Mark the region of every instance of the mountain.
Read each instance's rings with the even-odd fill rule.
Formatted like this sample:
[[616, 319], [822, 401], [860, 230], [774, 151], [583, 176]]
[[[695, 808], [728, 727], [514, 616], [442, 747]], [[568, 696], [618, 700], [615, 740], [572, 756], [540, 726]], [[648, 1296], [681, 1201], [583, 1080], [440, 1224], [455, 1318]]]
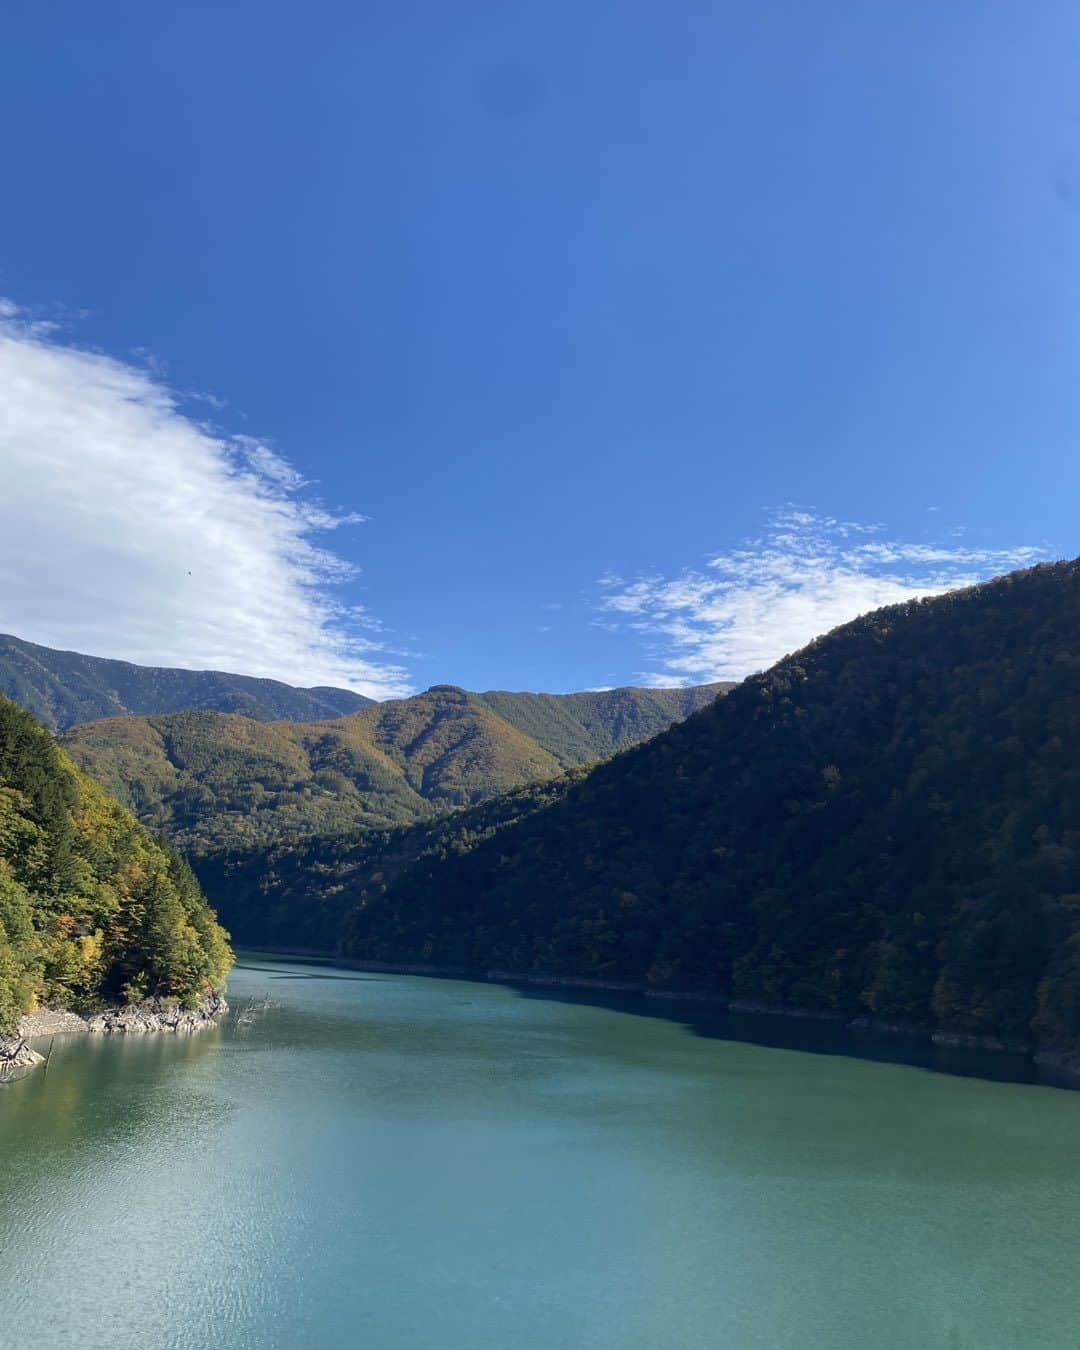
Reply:
[[[283, 886], [296, 912], [327, 904], [344, 928], [342, 951], [355, 958], [634, 981], [662, 990], [709, 990], [737, 1001], [910, 1023], [968, 1036], [1033, 1039], [1041, 1046], [1080, 1047], [1080, 562], [1035, 567], [965, 591], [881, 610], [834, 631], [657, 737], [593, 769], [438, 822], [355, 844], [309, 841], [306, 853], [322, 870], [306, 878], [293, 868], [263, 886], [270, 902]], [[260, 884], [241, 875], [240, 893], [253, 911]]]
[[207, 710], [149, 717], [111, 718], [78, 726], [64, 734], [63, 745], [77, 762], [148, 825], [166, 832], [175, 843], [193, 854], [272, 846], [310, 833], [343, 834], [424, 820], [530, 782], [558, 777], [566, 765], [587, 762], [663, 729], [689, 710], [709, 702], [727, 686], [708, 686], [693, 690], [618, 690], [561, 696], [502, 693], [475, 694], [441, 684], [415, 697], [370, 705], [344, 717], [318, 723], [260, 722]]
[[43, 1001], [60, 1007], [104, 998], [137, 1000], [152, 994], [192, 1001], [223, 982], [231, 961], [226, 935], [214, 919], [187, 864], [158, 844], [132, 817], [79, 770], [28, 713], [0, 697], [0, 1032], [11, 1032], [20, 1015]]
[[537, 743], [565, 769], [596, 762], [653, 737], [713, 701], [717, 695], [734, 687], [728, 682], [678, 689], [622, 688], [557, 695], [540, 693], [489, 691], [476, 696], [494, 712]]
[[[311, 835], [266, 846], [214, 851], [192, 857], [192, 864], [207, 893], [212, 896], [237, 943], [250, 947], [369, 954], [351, 944], [350, 930], [356, 905], [366, 906], [402, 881], [406, 894], [429, 865], [437, 881], [439, 865], [450, 857], [466, 853], [504, 829], [561, 800], [589, 770], [579, 768], [547, 781], [531, 783], [461, 811], [439, 814], [410, 826], [374, 828], [361, 832]], [[402, 946], [402, 959], [432, 961], [432, 952], [419, 956]], [[393, 944], [388, 941], [381, 959], [396, 960]]]
[[310, 721], [344, 715], [372, 701], [348, 690], [322, 687], [301, 690], [274, 680], [218, 672], [144, 666], [47, 648], [7, 635], [0, 635], [0, 693], [30, 711], [41, 723], [58, 732], [89, 720], [131, 714], [161, 714], [190, 709], [211, 709], [261, 720]]

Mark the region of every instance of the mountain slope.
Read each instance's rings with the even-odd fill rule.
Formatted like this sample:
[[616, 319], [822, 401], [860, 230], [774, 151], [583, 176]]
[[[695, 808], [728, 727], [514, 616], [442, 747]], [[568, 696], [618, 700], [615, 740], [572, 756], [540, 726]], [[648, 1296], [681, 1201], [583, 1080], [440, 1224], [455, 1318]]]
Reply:
[[214, 852], [193, 858], [194, 870], [238, 943], [252, 947], [336, 951], [341, 945], [355, 907], [383, 893], [419, 863], [431, 864], [471, 849], [508, 826], [560, 800], [587, 771], [579, 768], [546, 782], [532, 783], [457, 812], [440, 814], [410, 826], [366, 830], [361, 833], [309, 836], [262, 848]]
[[521, 801], [504, 824], [478, 831], [474, 812], [447, 822], [440, 838], [414, 839], [401, 866], [374, 880], [360, 866], [343, 949], [355, 957], [571, 974], [644, 982], [659, 988], [709, 989], [743, 1000], [907, 1021], [966, 1034], [1033, 1037], [1046, 1046], [1080, 1045], [1080, 764], [1080, 563], [1037, 567], [967, 591], [883, 610], [838, 629], [656, 738], [534, 802]]
[[43, 647], [8, 635], [0, 635], [0, 693], [30, 711], [42, 723], [56, 732], [95, 719], [133, 714], [158, 714], [202, 708], [239, 714], [259, 720], [309, 721], [341, 716], [372, 701], [348, 690], [329, 688], [298, 689], [274, 680], [218, 672], [142, 666]]
[[60, 1006], [101, 997], [112, 999], [162, 995], [190, 1001], [222, 984], [231, 961], [226, 936], [208, 909], [189, 867], [155, 842], [133, 818], [74, 766], [29, 714], [0, 697], [0, 1033], [10, 1031], [21, 1013], [43, 1001]]
[[317, 723], [262, 723], [215, 712], [190, 712], [158, 717], [106, 719], [72, 728], [62, 740], [76, 761], [147, 824], [166, 831], [177, 844], [194, 853], [266, 847], [313, 832], [330, 835], [415, 822], [531, 782], [556, 777], [566, 764], [596, 759], [607, 748], [667, 726], [685, 708], [714, 697], [718, 687], [668, 691], [616, 690], [604, 694], [545, 696], [492, 693], [476, 696], [451, 686], [439, 686], [412, 698], [370, 705], [348, 716]]
[[559, 695], [521, 692], [489, 691], [476, 696], [500, 716], [534, 740], [566, 769], [601, 760], [652, 737], [703, 707], [734, 686], [729, 682], [679, 689], [624, 688]]

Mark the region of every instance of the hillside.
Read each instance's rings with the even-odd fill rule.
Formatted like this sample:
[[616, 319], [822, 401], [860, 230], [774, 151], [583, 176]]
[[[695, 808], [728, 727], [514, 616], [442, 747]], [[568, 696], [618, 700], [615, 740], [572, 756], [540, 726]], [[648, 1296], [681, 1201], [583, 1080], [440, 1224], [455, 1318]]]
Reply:
[[309, 721], [340, 716], [365, 705], [371, 701], [348, 690], [329, 688], [298, 689], [274, 680], [217, 672], [143, 666], [43, 647], [8, 635], [0, 635], [0, 693], [30, 711], [43, 724], [56, 732], [99, 718], [136, 714], [163, 714], [189, 709], [211, 709], [261, 720]]
[[372, 829], [358, 834], [315, 835], [260, 848], [219, 851], [193, 858], [193, 868], [239, 945], [334, 952], [340, 948], [354, 908], [381, 894], [399, 878], [407, 878], [418, 862], [432, 863], [471, 849], [508, 826], [559, 801], [588, 771], [579, 768], [545, 782], [533, 783], [457, 812], [439, 814], [411, 826]]
[[210, 911], [188, 866], [157, 844], [139, 824], [79, 770], [25, 711], [0, 697], [0, 1032], [11, 1031], [20, 1014], [43, 1002], [59, 1007], [96, 1000], [136, 1000], [152, 994], [192, 1001], [223, 982], [232, 959], [225, 934]]
[[[972, 589], [876, 612], [838, 629], [654, 739], [555, 791], [520, 795], [515, 808], [485, 830], [472, 812], [444, 823], [438, 837], [414, 833], [402, 860], [386, 872], [359, 857], [341, 870], [353, 898], [343, 948], [352, 957], [558, 973], [642, 982], [658, 988], [712, 990], [740, 1000], [915, 1023], [975, 1035], [1034, 1036], [1043, 1046], [1080, 1046], [1080, 696], [1080, 562], [1037, 567]], [[332, 872], [310, 898], [326, 899]]]
[[540, 745], [565, 769], [596, 762], [649, 739], [713, 701], [720, 694], [734, 687], [730, 682], [679, 689], [623, 688], [558, 695], [522, 692], [488, 691], [476, 696], [501, 717]]
[[314, 724], [256, 721], [214, 712], [190, 712], [158, 717], [108, 719], [72, 728], [62, 742], [78, 763], [149, 826], [166, 831], [177, 844], [192, 853], [267, 847], [311, 833], [334, 835], [415, 822], [529, 783], [554, 778], [568, 765], [589, 761], [666, 727], [685, 710], [713, 699], [721, 685], [694, 690], [618, 690], [567, 696], [494, 693], [475, 695], [444, 684], [412, 698], [370, 705], [348, 716]]

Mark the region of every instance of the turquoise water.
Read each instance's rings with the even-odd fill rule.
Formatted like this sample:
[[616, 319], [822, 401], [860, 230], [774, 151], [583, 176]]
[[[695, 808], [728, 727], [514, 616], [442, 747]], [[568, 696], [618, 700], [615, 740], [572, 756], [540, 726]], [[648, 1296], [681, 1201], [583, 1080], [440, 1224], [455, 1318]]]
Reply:
[[199, 1036], [58, 1040], [49, 1071], [0, 1088], [0, 1345], [9, 1350], [428, 1350], [1013, 1350], [1080, 1345], [1080, 1092], [935, 1074], [924, 1068], [730, 1040], [616, 1007], [532, 997], [501, 987], [269, 963], [235, 971], [232, 1000], [269, 990], [281, 1006], [248, 1028], [225, 1027]]

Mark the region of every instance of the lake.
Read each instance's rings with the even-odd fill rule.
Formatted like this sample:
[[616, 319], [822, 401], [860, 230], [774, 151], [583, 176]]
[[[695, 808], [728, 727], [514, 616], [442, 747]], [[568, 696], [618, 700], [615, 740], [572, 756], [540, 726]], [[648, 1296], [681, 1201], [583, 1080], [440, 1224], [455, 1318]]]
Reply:
[[185, 1038], [58, 1038], [50, 1067], [0, 1089], [0, 1345], [6, 1350], [639, 1350], [1031, 1350], [1080, 1344], [1080, 1094], [1021, 1082], [998, 1082], [931, 1071], [925, 1064], [854, 1058], [814, 1029], [774, 1027], [747, 1041], [733, 1038], [740, 1027], [685, 1005], [649, 1009], [645, 1000], [555, 998], [505, 987], [249, 960], [230, 977], [232, 1002], [267, 991], [281, 1006], [254, 1021]]

